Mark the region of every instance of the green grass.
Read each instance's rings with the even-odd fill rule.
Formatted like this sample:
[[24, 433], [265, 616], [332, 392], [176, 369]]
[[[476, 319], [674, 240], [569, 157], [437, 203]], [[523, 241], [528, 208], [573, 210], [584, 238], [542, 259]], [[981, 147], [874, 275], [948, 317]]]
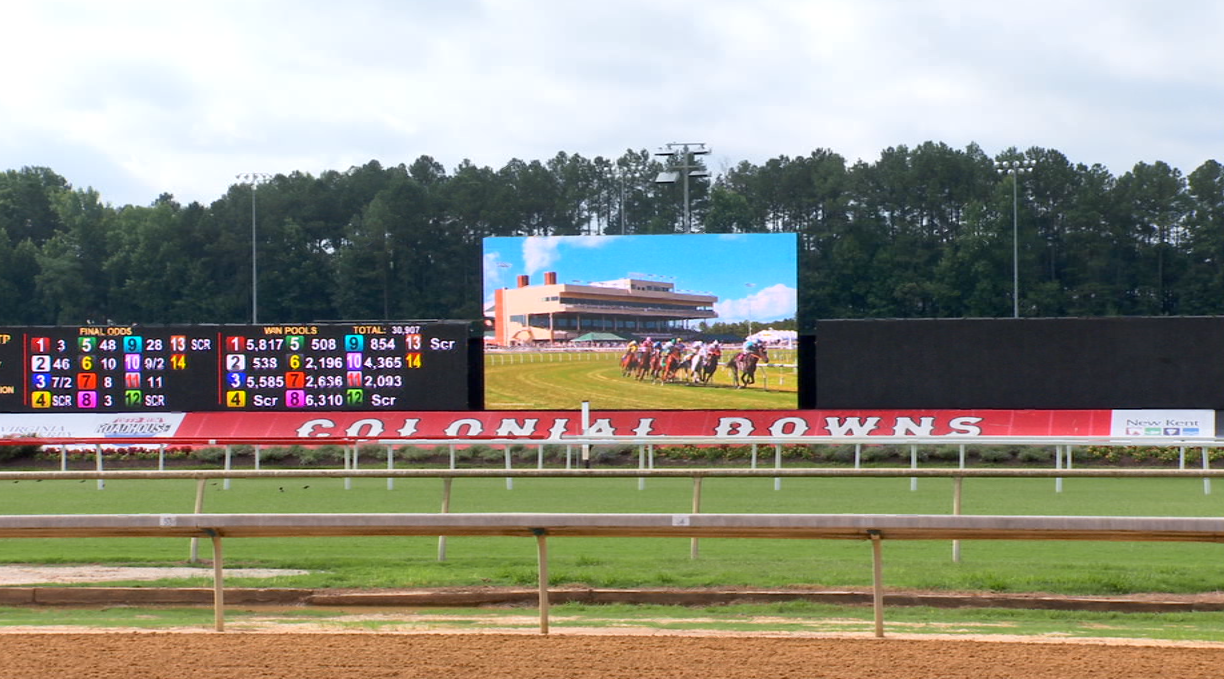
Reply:
[[[491, 409], [573, 409], [588, 400], [594, 409], [792, 409], [797, 407], [797, 381], [794, 369], [767, 368], [757, 374], [757, 384], [744, 389], [734, 389], [724, 366], [720, 367], [710, 385], [697, 386], [681, 383], [657, 384], [622, 376], [618, 355], [614, 353], [574, 354], [521, 353], [486, 357], [485, 378], [485, 406]], [[778, 363], [794, 363], [793, 352], [780, 352], [776, 356], [771, 352], [771, 360]]]
[[[1224, 590], [1221, 547], [1215, 544], [1163, 543], [964, 541], [961, 564], [951, 564], [951, 547], [947, 541], [885, 541], [884, 580], [889, 587], [1007, 592], [1040, 591], [1082, 595], [1145, 592], [1191, 593]], [[689, 539], [557, 538], [549, 541], [551, 583], [600, 587], [782, 587], [791, 586], [868, 587], [872, 581], [870, 544], [859, 541], [703, 539], [698, 560], [689, 559]], [[313, 571], [309, 575], [260, 580], [226, 577], [231, 586], [378, 587], [535, 585], [536, 546], [532, 539], [484, 537], [449, 538], [446, 562], [437, 562], [437, 538], [390, 537], [229, 539], [225, 543], [226, 565], [297, 568]], [[964, 482], [965, 514], [1220, 516], [1221, 497], [1203, 494], [1201, 481], [1189, 479], [1067, 479], [1062, 493], [1055, 493], [1053, 479], [972, 479]], [[924, 478], [912, 493], [907, 478], [890, 479], [785, 479], [775, 492], [772, 479], [705, 479], [702, 496], [704, 513], [951, 513], [952, 481]], [[688, 513], [693, 485], [686, 479], [650, 479], [640, 491], [636, 479], [519, 479], [509, 491], [503, 479], [461, 479], [454, 481], [451, 512], [631, 512]], [[227, 491], [218, 480], [207, 486], [204, 511], [222, 513], [291, 512], [438, 512], [442, 485], [438, 479], [398, 479], [390, 491], [383, 479], [354, 479], [350, 491], [337, 479], [234, 480]], [[193, 481], [109, 481], [101, 492], [93, 481], [25, 481], [0, 485], [0, 514], [135, 513], [186, 513], [192, 511], [195, 489]], [[17, 563], [179, 564], [187, 559], [190, 545], [184, 539], [27, 539], [4, 539], [0, 562]], [[212, 572], [202, 568], [200, 577], [156, 584], [207, 586]]]
[[[889, 607], [885, 613], [885, 634], [1048, 635], [1064, 638], [1106, 638], [1217, 642], [1224, 637], [1224, 613], [1210, 612], [1176, 613], [1124, 613], [1006, 609], [942, 609], [922, 607]], [[550, 628], [643, 628], [670, 631], [701, 631], [808, 633], [873, 633], [873, 610], [866, 606], [835, 606], [801, 601], [770, 604], [742, 604], [706, 607], [564, 604], [550, 607]], [[228, 607], [225, 614], [226, 629], [235, 630], [311, 625], [312, 629], [383, 631], [426, 628], [437, 631], [481, 629], [538, 629], [537, 610], [529, 608], [380, 609], [376, 610]], [[113, 607], [86, 609], [51, 607], [0, 607], [0, 627], [130, 628], [152, 630], [192, 628], [211, 629], [214, 611], [207, 607]]]

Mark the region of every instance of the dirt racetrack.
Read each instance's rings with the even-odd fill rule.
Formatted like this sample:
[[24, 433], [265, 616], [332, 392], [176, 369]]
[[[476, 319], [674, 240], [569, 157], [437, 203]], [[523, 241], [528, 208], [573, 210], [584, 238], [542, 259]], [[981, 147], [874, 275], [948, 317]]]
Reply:
[[897, 679], [935, 678], [946, 679], [1058, 679], [1144, 677], [1189, 679], [1221, 676], [1224, 666], [1224, 645], [1153, 645], [1106, 643], [1047, 643], [962, 640], [779, 637], [678, 634], [530, 634], [462, 633], [458, 634], [294, 633], [100, 632], [96, 633], [0, 633], [0, 679], [63, 679], [67, 677], [167, 679], [364, 679], [417, 678], [580, 679], [589, 678], [686, 679], [742, 678]]

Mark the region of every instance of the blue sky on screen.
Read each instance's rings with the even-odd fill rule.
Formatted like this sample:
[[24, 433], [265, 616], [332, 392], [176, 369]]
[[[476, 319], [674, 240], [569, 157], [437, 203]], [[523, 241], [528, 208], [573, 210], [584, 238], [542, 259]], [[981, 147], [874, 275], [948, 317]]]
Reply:
[[732, 322], [750, 319], [759, 323], [795, 317], [797, 306], [797, 243], [795, 234], [690, 234], [686, 235], [584, 236], [492, 238], [484, 239], [484, 303], [491, 304], [494, 289], [514, 286], [517, 275], [528, 274], [532, 284], [542, 284], [544, 272], [556, 271], [558, 283], [588, 283], [633, 278], [673, 283], [676, 290], [717, 295], [718, 321]]

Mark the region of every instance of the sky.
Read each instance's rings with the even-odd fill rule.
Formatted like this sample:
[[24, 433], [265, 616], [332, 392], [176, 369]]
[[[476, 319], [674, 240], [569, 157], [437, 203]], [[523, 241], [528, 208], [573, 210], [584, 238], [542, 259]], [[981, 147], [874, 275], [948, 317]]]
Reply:
[[515, 287], [517, 275], [527, 274], [532, 285], [543, 284], [544, 272], [557, 272], [557, 283], [589, 284], [629, 278], [673, 284], [675, 291], [711, 294], [719, 298], [714, 307], [719, 322], [751, 321], [761, 323], [795, 317], [797, 308], [797, 242], [795, 234], [682, 234], [673, 235], [528, 237], [484, 239], [484, 301], [491, 305], [495, 288]]
[[49, 166], [77, 189], [94, 188], [110, 205], [149, 205], [162, 193], [207, 205], [222, 196], [241, 174], [342, 171], [375, 160], [388, 167], [429, 155], [450, 171], [464, 161], [499, 169], [512, 159], [545, 161], [560, 153], [610, 158], [675, 142], [704, 142], [713, 152], [705, 160], [713, 171], [829, 148], [851, 162], [874, 162], [884, 149], [939, 141], [959, 150], [975, 143], [988, 155], [1033, 147], [1060, 150], [1073, 164], [1101, 165], [1120, 176], [1138, 164], [1164, 161], [1187, 175], [1207, 160], [1219, 159], [1224, 138], [1224, 4], [1215, 0], [1034, 0], [1026, 3], [967, 0], [675, 0], [299, 0], [187, 1], [8, 0], [0, 21], [0, 56], [6, 64], [0, 107], [0, 170]]

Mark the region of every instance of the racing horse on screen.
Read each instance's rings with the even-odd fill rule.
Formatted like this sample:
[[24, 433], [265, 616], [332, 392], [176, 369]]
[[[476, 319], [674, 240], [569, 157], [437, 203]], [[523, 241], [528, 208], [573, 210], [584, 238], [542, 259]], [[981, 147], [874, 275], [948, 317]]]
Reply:
[[755, 373], [760, 362], [768, 363], [768, 354], [766, 348], [760, 344], [752, 348], [739, 352], [726, 364], [731, 373], [731, 380], [736, 388], [742, 388], [755, 383]]

